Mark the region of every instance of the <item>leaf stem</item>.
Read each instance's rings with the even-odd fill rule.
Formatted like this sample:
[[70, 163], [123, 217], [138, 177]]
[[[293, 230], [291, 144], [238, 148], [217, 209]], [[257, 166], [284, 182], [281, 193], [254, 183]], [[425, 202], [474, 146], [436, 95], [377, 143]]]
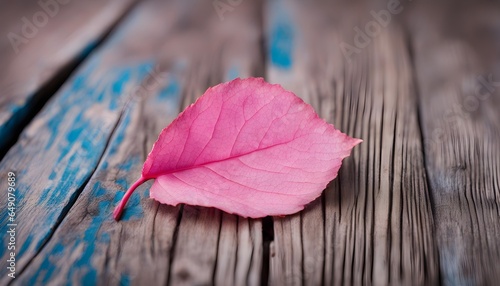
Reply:
[[141, 175], [141, 177], [133, 184], [131, 186], [126, 192], [124, 196], [120, 202], [116, 207], [113, 212], [113, 216], [116, 221], [118, 221], [119, 220], [126, 205], [130, 197], [137, 187], [144, 183], [144, 182], [148, 180], [149, 179], [145, 178]]

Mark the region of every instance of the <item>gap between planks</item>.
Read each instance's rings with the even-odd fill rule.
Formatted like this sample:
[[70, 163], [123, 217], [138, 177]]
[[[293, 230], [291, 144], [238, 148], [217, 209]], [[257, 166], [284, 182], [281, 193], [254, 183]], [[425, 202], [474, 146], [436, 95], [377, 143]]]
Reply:
[[[107, 38], [132, 9], [137, 4], [137, 0], [133, 0], [126, 3], [122, 4], [121, 10], [114, 11], [116, 18], [103, 20], [95, 19], [96, 23], [103, 21], [104, 29], [96, 34], [91, 43], [81, 43], [88, 46], [81, 48], [81, 53], [73, 55], [67, 58], [67, 62], [60, 62], [61, 66], [56, 67], [54, 73], [48, 78], [42, 81], [36, 90], [29, 91], [33, 95], [27, 94], [21, 94], [21, 97], [26, 97], [23, 106], [13, 112], [7, 120], [3, 124], [0, 131], [3, 135], [2, 143], [0, 146], [0, 161], [8, 151], [17, 141], [20, 135], [24, 129], [42, 109], [43, 107], [70, 77], [70, 76], [86, 58], [88, 58]], [[90, 28], [88, 31], [83, 31], [88, 34], [92, 32]], [[44, 77], [39, 74], [35, 74], [35, 77]], [[22, 55], [17, 54], [12, 57], [18, 57]], [[7, 107], [4, 102], [2, 109]], [[27, 77], [26, 80], [34, 80]], [[9, 86], [6, 92], [9, 93]], [[102, 14], [108, 18], [110, 16]], [[66, 54], [72, 51], [68, 50]], [[10, 56], [10, 53], [5, 54]]]

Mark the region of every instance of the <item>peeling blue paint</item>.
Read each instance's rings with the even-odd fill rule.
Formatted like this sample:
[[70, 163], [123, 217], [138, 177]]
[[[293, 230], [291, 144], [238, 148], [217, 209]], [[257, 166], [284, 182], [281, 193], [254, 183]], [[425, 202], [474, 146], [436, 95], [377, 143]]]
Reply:
[[[109, 99], [107, 105], [110, 110], [116, 109], [120, 101], [121, 96], [123, 96], [124, 88], [127, 82], [137, 82], [133, 79], [142, 79], [151, 71], [152, 65], [152, 61], [148, 61], [135, 66], [115, 69], [110, 76], [103, 78], [95, 84], [96, 88], [90, 88], [86, 85], [86, 89], [91, 92], [82, 97], [87, 100], [83, 103], [88, 104], [104, 103], [104, 96]], [[95, 155], [95, 150], [105, 144], [105, 138], [102, 134], [102, 130], [93, 126], [89, 120], [85, 116], [85, 108], [83, 108], [80, 113], [76, 115], [69, 131], [66, 136], [67, 144], [59, 146], [60, 150], [59, 157], [57, 161], [58, 166], [62, 164], [64, 159], [68, 156], [70, 151], [74, 150], [74, 144], [80, 144], [81, 147], [76, 156], [74, 153], [68, 162], [68, 166], [72, 166], [72, 160], [78, 161], [78, 158]], [[59, 131], [59, 125], [63, 120], [67, 113], [66, 109], [60, 107], [60, 112], [49, 120], [47, 124], [50, 130], [51, 137], [46, 145], [46, 149], [52, 148], [53, 143]], [[75, 168], [66, 168], [65, 175], [70, 174], [79, 168], [78, 166], [73, 166]], [[106, 86], [101, 84], [102, 79], [110, 83], [111, 88], [107, 90]], [[53, 179], [57, 178], [57, 173], [53, 171], [48, 178]], [[62, 100], [64, 106], [66, 101], [74, 103], [74, 99], [70, 98], [66, 100]], [[92, 103], [92, 97], [97, 98]], [[95, 90], [99, 87], [103, 90]], [[109, 90], [113, 91], [110, 96]]]
[[120, 286], [129, 286], [131, 282], [131, 280], [129, 276], [127, 275], [122, 275], [120, 278]]
[[[96, 246], [109, 244], [111, 240], [109, 233], [100, 233], [100, 229], [103, 223], [110, 218], [110, 211], [115, 204], [121, 197], [121, 192], [117, 192], [111, 202], [108, 195], [112, 192], [106, 188], [99, 182], [95, 182], [92, 189], [93, 198], [100, 201], [98, 205], [99, 210], [97, 214], [92, 217], [90, 222], [86, 227], [82, 237], [72, 240], [71, 244], [65, 246], [60, 243], [56, 243], [45, 255], [38, 270], [30, 279], [30, 285], [43, 284], [48, 283], [55, 274], [58, 268], [57, 262], [63, 253], [80, 251], [81, 255], [75, 261], [71, 261], [72, 264], [67, 274], [66, 281], [74, 281], [76, 277], [82, 285], [95, 285], [98, 281], [98, 272], [96, 268], [92, 263], [92, 258], [96, 251]], [[135, 219], [141, 217], [143, 212], [140, 201], [144, 196], [148, 196], [148, 192], [132, 196], [123, 217], [123, 220]], [[121, 285], [130, 285], [130, 278], [125, 275], [120, 276]], [[126, 184], [125, 178], [120, 178], [118, 184]]]
[[270, 17], [271, 19], [268, 34], [269, 41], [268, 54], [272, 65], [280, 69], [289, 70], [293, 64], [293, 58], [295, 34], [295, 29], [288, 12], [283, 0], [275, 0], [270, 2]]
[[112, 84], [112, 92], [115, 94], [120, 94], [125, 91], [124, 90], [125, 85], [130, 82], [131, 76], [131, 71], [129, 70], [124, 70], [119, 76], [117, 80]]
[[17, 254], [20, 259], [22, 256], [31, 245], [33, 240], [33, 235], [31, 234], [29, 234], [26, 238], [19, 250]]
[[57, 176], [57, 172], [54, 170], [52, 170], [48, 178], [50, 179], [48, 180], [54, 180], [56, 177]]
[[43, 260], [40, 267], [35, 275], [31, 277], [28, 284], [31, 285], [46, 285], [50, 280], [54, 272], [57, 268], [52, 261], [57, 260], [57, 256], [61, 254], [64, 250], [64, 246], [58, 242], [52, 250], [50, 255], [46, 255]]
[[[117, 68], [107, 76], [100, 78], [89, 78], [91, 71], [86, 70], [82, 73], [89, 76], [76, 76], [72, 84], [68, 84], [42, 114], [47, 118], [46, 125], [51, 134], [46, 147], [52, 150], [57, 150], [59, 155], [49, 167], [53, 170], [49, 174], [49, 179], [54, 181], [54, 186], [48, 186], [39, 193], [39, 206], [51, 210], [40, 220], [40, 227], [35, 235], [19, 241], [22, 245], [21, 250], [23, 254], [32, 249], [39, 250], [51, 233], [54, 223], [60, 220], [62, 215], [68, 212], [69, 208], [78, 197], [77, 189], [90, 177], [92, 168], [97, 165], [106, 145], [111, 128], [103, 129], [94, 123], [92, 118], [88, 118], [86, 114], [88, 108], [96, 104], [102, 104], [104, 108], [111, 109], [121, 104], [120, 98], [124, 98], [125, 85], [130, 84], [139, 84], [151, 70], [151, 60], [137, 65]], [[99, 204], [99, 214], [95, 217], [81, 239], [65, 250], [62, 244], [56, 245], [46, 253], [39, 271], [33, 276], [30, 284], [46, 284], [54, 274], [57, 258], [64, 251], [73, 251], [81, 244], [85, 245], [81, 257], [76, 261], [69, 274], [68, 281], [72, 281], [71, 277], [77, 275], [82, 279], [81, 284], [95, 284], [97, 280], [97, 273], [91, 265], [91, 257], [94, 252], [95, 243], [109, 243], [109, 235], [98, 235], [99, 229], [105, 219], [109, 219], [111, 198], [108, 191], [108, 198], [102, 198]], [[135, 196], [131, 201], [132, 207], [126, 216], [130, 219], [142, 216], [140, 196]], [[126, 170], [135, 165], [140, 164], [139, 159], [132, 159], [120, 167]], [[69, 128], [62, 130], [61, 123], [65, 120], [73, 120]], [[113, 144], [119, 146], [126, 135], [122, 134]], [[30, 191], [19, 182], [19, 193]], [[105, 95], [99, 103], [96, 99]], [[78, 114], [73, 114], [71, 110], [78, 110]], [[124, 126], [129, 124], [125, 116]], [[126, 128], [120, 127], [124, 134]], [[23, 172], [29, 172], [29, 166]], [[2, 214], [2, 220], [7, 218]], [[82, 274], [81, 269], [87, 271]], [[57, 145], [53, 146], [57, 139]]]
[[159, 92], [157, 99], [160, 100], [167, 100], [169, 99], [178, 97], [181, 89], [179, 82], [174, 78], [170, 80], [168, 85]]
[[231, 66], [227, 72], [225, 79], [226, 81], [230, 81], [239, 77], [240, 76], [238, 68], [235, 66]]
[[[152, 62], [146, 62], [135, 66], [115, 69], [101, 79], [90, 80], [86, 78], [82, 78], [80, 83], [74, 83], [81, 86], [79, 90], [67, 91], [63, 92], [64, 99], [59, 98], [60, 112], [51, 118], [63, 119], [69, 113], [67, 108], [71, 108], [72, 98], [78, 97], [80, 113], [75, 115], [71, 114], [72, 123], [69, 130], [57, 130], [60, 124], [54, 119], [52, 132], [58, 136], [64, 136], [65, 141], [58, 141], [60, 145], [49, 148], [56, 148], [60, 155], [57, 161], [58, 168], [48, 176], [54, 180], [64, 177], [64, 180], [55, 182], [56, 186], [43, 191], [40, 197], [43, 207], [59, 206], [44, 218], [45, 227], [50, 233], [50, 228], [63, 212], [67, 211], [68, 202], [75, 201], [78, 194], [74, 192], [68, 195], [68, 191], [78, 187], [88, 178], [89, 172], [82, 172], [82, 156], [85, 164], [85, 171], [90, 166], [96, 166], [105, 146], [108, 136], [103, 136], [103, 131], [93, 126], [91, 119], [85, 117], [84, 113], [91, 104], [95, 104], [96, 98], [107, 95], [98, 103], [109, 109], [118, 107], [127, 89], [126, 84], [135, 83], [152, 71]], [[101, 249], [97, 247], [110, 243], [110, 237], [109, 233], [100, 233], [101, 225], [111, 218], [112, 209], [122, 197], [124, 192], [117, 192], [109, 188], [100, 182], [95, 182], [92, 187], [90, 196], [97, 202], [98, 212], [86, 222], [84, 234], [79, 238], [63, 244], [51, 242], [43, 251], [44, 256], [38, 271], [31, 277], [24, 277], [31, 280], [32, 284], [45, 284], [56, 274], [59, 257], [63, 254], [71, 253], [77, 250], [82, 254], [72, 264], [67, 277], [67, 281], [78, 279], [80, 284], [96, 284], [100, 275], [92, 261], [93, 255]], [[131, 121], [131, 114], [125, 111], [108, 148], [105, 159], [97, 172], [106, 171], [111, 167], [120, 170], [115, 183], [125, 191], [130, 184], [127, 180], [130, 171], [141, 165], [142, 159], [139, 155], [133, 156], [118, 164], [108, 160], [117, 153], [124, 140]], [[141, 202], [142, 198], [149, 197], [150, 181], [131, 197], [122, 217], [123, 221], [141, 219], [144, 213]], [[181, 84], [173, 77], [167, 86], [156, 96], [161, 103], [171, 107], [174, 99], [176, 103], [180, 100]], [[38, 235], [32, 238], [32, 242], [36, 243], [36, 249], [40, 248], [46, 236], [42, 236], [40, 231]], [[127, 275], [121, 275], [120, 280], [123, 286], [130, 284], [131, 280]], [[75, 144], [82, 147], [75, 153]], [[67, 204], [64, 210], [60, 209], [63, 204]]]
[[17, 104], [12, 105], [8, 107], [9, 111], [10, 111], [11, 117], [7, 119], [4, 123], [0, 125], [0, 138], [3, 138], [0, 141], [0, 149], [6, 148], [9, 141], [13, 134], [18, 133], [14, 131], [18, 128], [19, 123], [23, 121], [28, 115], [31, 108], [30, 102], [26, 102], [21, 105]]
[[[7, 121], [0, 125], [0, 138], [5, 138], [0, 141], [0, 149], [5, 148], [5, 144], [10, 140], [5, 140], [6, 138], [10, 138], [16, 129], [18, 129], [20, 124], [30, 115], [31, 111], [36, 104], [35, 99], [37, 94], [37, 90], [31, 94], [27, 96], [25, 102], [11, 104], [8, 106], [11, 116]], [[68, 90], [68, 95], [72, 91], [78, 90], [79, 91], [84, 84], [85, 80], [98, 62], [94, 57], [92, 59], [85, 62], [78, 75], [69, 80], [72, 86]], [[97, 47], [97, 41], [92, 41], [83, 48], [75, 58], [84, 59]]]
[[129, 185], [129, 184], [125, 178], [120, 178], [115, 181], [117, 185], [121, 187], [121, 189], [127, 189]]
[[[125, 112], [122, 117], [121, 121], [115, 133], [115, 135], [113, 139], [112, 138], [112, 143], [110, 147], [109, 146], [109, 151], [107, 155], [108, 158], [118, 152], [119, 148], [125, 137], [127, 128], [130, 122], [131, 116], [129, 112]], [[102, 169], [106, 169], [108, 163], [106, 158], [105, 164], [106, 163], [105, 167]]]

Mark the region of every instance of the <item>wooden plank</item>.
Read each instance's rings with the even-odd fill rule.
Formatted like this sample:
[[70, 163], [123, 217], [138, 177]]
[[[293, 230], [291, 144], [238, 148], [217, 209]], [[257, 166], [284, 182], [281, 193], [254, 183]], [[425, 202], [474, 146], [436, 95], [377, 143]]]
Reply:
[[0, 101], [0, 152], [2, 156], [17, 137], [22, 129], [39, 109], [42, 104], [51, 96], [69, 75], [70, 71], [84, 58], [95, 49], [98, 43], [130, 8], [136, 0], [88, 1], [61, 1], [51, 0], [33, 1], [23, 0], [10, 3], [0, 11], [0, 28], [2, 36], [0, 43], [0, 61], [3, 67], [0, 71], [0, 89], [2, 93]]
[[[107, 213], [101, 213], [106, 207], [106, 201], [115, 199], [100, 185], [113, 180], [99, 182], [90, 187], [96, 196], [86, 199], [93, 204], [86, 204], [84, 209], [80, 209], [82, 224], [76, 223], [78, 229], [85, 232], [68, 233], [79, 235], [77, 239], [64, 240], [72, 254], [70, 261], [82, 266], [82, 270], [68, 273], [52, 265], [56, 262], [51, 256], [37, 256], [54, 234], [88, 182], [110, 141], [110, 137], [121, 115], [121, 109], [127, 99], [142, 95], [140, 84], [154, 69], [154, 55], [161, 50], [167, 32], [172, 28], [177, 9], [170, 9], [161, 1], [149, 1], [141, 4], [105, 45], [80, 68], [36, 117], [21, 135], [20, 139], [7, 154], [0, 165], [0, 173], [15, 172], [17, 176], [16, 195], [16, 254], [16, 271], [19, 275], [36, 258], [47, 259], [47, 263], [26, 273], [27, 280], [44, 284], [53, 276], [68, 274], [67, 281], [94, 282], [96, 273], [87, 254], [92, 251], [81, 244], [72, 250], [71, 243], [75, 241], [111, 240], [110, 233], [105, 233], [100, 236], [98, 223], [110, 218]], [[140, 160], [123, 162], [120, 172], [128, 173], [127, 168], [141, 164]], [[7, 226], [7, 213], [2, 211], [0, 219], [4, 234]], [[1, 267], [1, 284], [7, 283], [6, 267]], [[65, 250], [61, 243], [48, 250], [60, 253]], [[5, 262], [9, 253], [2, 247], [0, 255]], [[1, 192], [0, 199], [7, 202], [7, 192]], [[23, 276], [14, 281], [23, 285]], [[1, 182], [7, 184], [6, 177], [2, 175]], [[90, 248], [101, 249], [91, 243]], [[119, 181], [120, 189], [126, 183]], [[60, 260], [66, 266], [70, 265], [64, 260]]]
[[[245, 219], [213, 209], [184, 206], [178, 230], [170, 273], [169, 285], [259, 285], [261, 281], [262, 259], [262, 225], [260, 220]], [[194, 54], [200, 54], [197, 70], [190, 80], [191, 88], [183, 106], [191, 103], [204, 92], [207, 87], [237, 77], [260, 76], [263, 71], [263, 58], [260, 51], [261, 29], [259, 21], [260, 1], [246, 1], [226, 13], [221, 21], [210, 1], [205, 3], [198, 9], [213, 12], [205, 14], [205, 18], [194, 26], [190, 27], [195, 31], [200, 31], [202, 26], [206, 28], [207, 34], [196, 33], [200, 48]]]
[[[192, 207], [183, 208], [181, 221], [178, 207], [161, 206], [147, 198], [147, 188], [141, 187], [140, 200], [136, 194], [125, 212], [123, 222], [117, 223], [110, 219], [112, 209], [126, 188], [140, 172], [143, 161], [159, 132], [178, 111], [178, 101], [181, 94], [185, 97], [185, 104], [201, 94], [212, 81], [228, 80], [238, 74], [246, 76], [262, 68], [260, 53], [255, 47], [261, 38], [253, 16], [257, 12], [258, 4], [242, 5], [239, 11], [223, 22], [209, 17], [199, 17], [203, 8], [186, 11], [186, 7], [195, 3], [186, 3], [180, 6], [154, 5], [143, 18], [161, 19], [167, 10], [179, 17], [162, 46], [157, 62], [161, 68], [160, 75], [165, 68], [168, 78], [160, 80], [161, 91], [148, 90], [149, 97], [143, 103], [133, 103], [123, 116], [110, 141], [99, 166], [71, 209], [43, 249], [33, 260], [17, 282], [21, 284], [45, 283], [49, 281], [56, 284], [72, 281], [83, 284], [94, 283], [117, 285], [130, 283], [165, 284], [170, 280], [172, 284], [193, 282], [208, 283], [215, 281], [221, 284], [260, 284], [262, 248], [260, 221], [252, 221], [221, 213], [215, 210]], [[209, 33], [204, 36], [200, 33], [200, 26], [209, 26], [210, 35], [215, 35], [221, 39], [212, 46], [207, 46]], [[242, 37], [224, 28], [228, 25], [246, 27], [246, 37]], [[193, 255], [201, 252], [204, 256], [215, 255], [210, 264], [204, 264], [202, 257]], [[149, 86], [150, 78], [143, 80], [140, 86]], [[194, 220], [195, 228], [188, 224], [190, 219]], [[197, 24], [185, 27], [185, 22]], [[119, 47], [127, 48], [122, 42]], [[148, 38], [156, 35], [143, 35]]]
[[[29, 265], [17, 282], [21, 284], [64, 284], [68, 282], [85, 285], [89, 284], [124, 285], [131, 283], [165, 284], [168, 279], [168, 268], [172, 243], [179, 213], [179, 208], [159, 204], [149, 199], [148, 188], [143, 187], [131, 201], [120, 223], [115, 222], [110, 215], [114, 207], [124, 194], [122, 193], [140, 172], [148, 150], [163, 126], [167, 124], [176, 116], [183, 87], [182, 79], [186, 66], [173, 57], [171, 62], [158, 60], [156, 67], [158, 72], [153, 73], [141, 82], [139, 86], [145, 90], [140, 101], [133, 101], [125, 111], [96, 170], [73, 206], [43, 249]], [[165, 10], [166, 6], [155, 5], [157, 13]], [[148, 13], [150, 17], [159, 16], [155, 13]], [[181, 56], [179, 52], [171, 54]], [[170, 71], [164, 72], [164, 67]]]
[[480, 1], [474, 4], [463, 1], [444, 1], [437, 5], [422, 1], [411, 14], [409, 26], [418, 82], [420, 113], [428, 172], [434, 206], [437, 240], [442, 278], [444, 285], [497, 285], [499, 280], [500, 242], [500, 122], [498, 114], [500, 107], [500, 45], [499, 30], [500, 6], [498, 2]]
[[370, 19], [370, 9], [360, 3], [348, 4], [338, 2], [334, 5], [327, 1], [308, 2], [275, 0], [266, 5], [266, 31], [269, 38], [268, 56], [270, 60], [267, 69], [270, 81], [281, 83], [312, 104], [321, 115], [347, 134], [364, 140], [345, 161], [337, 179], [333, 181], [322, 196], [297, 215], [274, 219], [274, 240], [271, 245], [271, 263], [270, 284], [308, 285], [373, 284], [378, 285], [397, 284], [435, 284], [439, 281], [438, 260], [434, 238], [431, 205], [426, 181], [420, 133], [413, 90], [412, 71], [405, 36], [396, 24], [387, 27], [350, 58], [341, 49], [342, 42], [352, 45], [355, 34], [354, 27], [363, 27]]

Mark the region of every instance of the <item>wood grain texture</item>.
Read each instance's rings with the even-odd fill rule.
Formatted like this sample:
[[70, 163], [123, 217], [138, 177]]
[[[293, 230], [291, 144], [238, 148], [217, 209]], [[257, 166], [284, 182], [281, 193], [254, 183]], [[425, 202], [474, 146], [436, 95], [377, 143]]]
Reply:
[[[402, 12], [393, 13], [385, 26], [373, 14], [388, 9], [390, 1], [273, 0], [261, 1], [144, 0], [139, 2], [103, 43], [83, 63], [26, 128], [0, 164], [0, 185], [7, 186], [7, 172], [14, 171], [17, 178], [17, 279], [11, 281], [2, 262], [0, 284], [27, 285], [383, 285], [495, 285], [500, 278], [500, 152], [500, 36], [500, 3], [482, 0], [473, 5], [464, 0], [434, 2], [429, 0], [400, 2]], [[113, 221], [111, 212], [131, 183], [139, 177], [143, 163], [161, 129], [210, 86], [238, 77], [264, 76], [267, 81], [281, 84], [311, 104], [321, 116], [345, 133], [364, 140], [345, 161], [337, 178], [329, 184], [322, 196], [295, 215], [258, 220], [242, 218], [211, 208], [161, 205], [149, 198], [150, 181], [133, 194], [120, 222]], [[10, 43], [0, 40], [0, 60], [6, 59], [8, 69], [0, 71], [0, 87], [7, 96], [0, 98], [0, 113], [7, 121], [15, 119], [14, 113], [1, 113], [10, 100], [39, 93], [43, 85], [61, 73], [59, 69], [81, 53], [122, 15], [134, 1], [75, 2], [56, 15], [20, 52], [20, 57], [9, 56]], [[19, 18], [37, 12], [36, 2], [18, 1], [12, 13], [0, 12], [0, 31], [18, 30]], [[7, 232], [7, 212], [0, 212], [1, 233]], [[358, 36], [372, 27], [380, 26], [373, 36]], [[7, 260], [8, 252], [3, 246], [0, 250], [1, 261]], [[0, 201], [7, 202], [7, 192], [0, 192]], [[21, 109], [30, 104], [28, 100], [18, 102]], [[29, 65], [42, 57], [40, 64], [31, 69]], [[346, 43], [355, 49], [346, 51]]]
[[[16, 283], [23, 284], [62, 284], [69, 280], [79, 284], [104, 284], [108, 285], [137, 284], [200, 284], [216, 283], [226, 285], [259, 284], [262, 258], [262, 233], [260, 221], [254, 221], [224, 214], [214, 209], [162, 206], [148, 198], [147, 187], [143, 187], [135, 194], [125, 212], [122, 222], [116, 223], [111, 217], [112, 210], [124, 191], [140, 173], [144, 161], [159, 132], [177, 115], [183, 97], [183, 106], [195, 98], [216, 81], [228, 80], [237, 75], [247, 76], [262, 70], [262, 60], [258, 47], [260, 35], [255, 16], [259, 7], [256, 2], [241, 6], [237, 18], [230, 15], [222, 23], [215, 14], [201, 15], [202, 9], [190, 10], [195, 1], [165, 4], [160, 1], [150, 1], [140, 5], [124, 26], [119, 29], [118, 34], [139, 33], [145, 38], [157, 38], [156, 42], [146, 41], [137, 48], [128, 41], [111, 41], [103, 49], [114, 48], [118, 58], [123, 63], [146, 54], [158, 54], [152, 61], [157, 72], [144, 78], [135, 84], [143, 91], [143, 101], [132, 101], [121, 116], [97, 168], [88, 182], [82, 184], [83, 190], [48, 242], [32, 261]], [[225, 25], [237, 26], [246, 31], [243, 38]], [[208, 46], [210, 36], [219, 39]], [[159, 19], [146, 25], [144, 19]], [[201, 33], [202, 27], [207, 27], [207, 33]], [[111, 80], [102, 85], [117, 84]], [[165, 11], [170, 11], [170, 17], [165, 17]], [[106, 63], [109, 69], [114, 63]]]
[[481, 1], [474, 3], [463, 1], [442, 1], [438, 6], [424, 0], [410, 15], [409, 27], [418, 82], [420, 111], [426, 159], [435, 212], [436, 236], [439, 251], [442, 280], [445, 285], [497, 285], [500, 278], [500, 178], [500, 116], [500, 56], [498, 52], [500, 48], [500, 3]]
[[32, 117], [34, 112], [50, 97], [69, 74], [75, 65], [95, 49], [98, 43], [127, 11], [136, 0], [90, 1], [57, 1], [53, 0], [35, 1], [22, 0], [1, 4], [0, 15], [0, 61], [2, 65], [0, 72], [0, 88], [1, 92], [0, 103], [0, 152], [5, 153], [4, 149], [18, 136], [19, 132]]
[[[100, 51], [86, 61], [73, 77], [69, 80], [22, 134], [16, 145], [9, 151], [0, 165], [1, 173], [12, 171], [18, 175], [17, 194], [17, 213], [16, 220], [20, 222], [17, 231], [17, 273], [21, 273], [49, 240], [79, 196], [100, 160], [120, 117], [122, 107], [128, 99], [140, 95], [140, 90], [135, 89], [154, 68], [152, 56], [162, 47], [162, 39], [173, 24], [174, 16], [164, 17], [169, 10], [157, 2], [149, 2], [133, 13]], [[52, 262], [47, 255], [50, 263], [38, 269], [43, 272], [36, 276], [34, 282], [42, 284], [54, 274], [64, 274], [50, 267]], [[6, 227], [7, 214], [1, 212], [2, 232]], [[67, 276], [69, 282], [75, 277], [83, 277], [85, 273], [78, 272]], [[1, 192], [0, 197], [2, 201], [6, 201], [7, 192]], [[101, 213], [94, 208], [88, 210], [95, 215]], [[128, 160], [122, 168], [125, 172], [128, 164], [134, 161]], [[9, 254], [2, 248], [2, 260]], [[85, 238], [85, 233], [79, 233], [79, 239]], [[74, 249], [73, 256], [83, 250]], [[107, 220], [103, 213], [99, 220]], [[83, 258], [83, 265], [91, 262]], [[1, 273], [6, 274], [6, 268], [1, 268]], [[153, 21], [150, 15], [158, 15]], [[1, 279], [7, 279], [7, 275], [2, 275]], [[2, 178], [2, 183], [6, 183], [6, 178]], [[62, 252], [57, 247], [55, 252]], [[158, 6], [163, 8], [158, 11]]]
[[[364, 139], [363, 143], [354, 149], [353, 155], [345, 160], [337, 179], [332, 182], [322, 197], [314, 202], [300, 214], [274, 219], [275, 238], [271, 246], [271, 263], [270, 284], [305, 285], [317, 285], [410, 284], [414, 285], [435, 284], [439, 281], [438, 259], [434, 240], [433, 219], [425, 172], [410, 58], [402, 30], [396, 24], [383, 29], [369, 44], [351, 57], [345, 57], [339, 47], [343, 41], [352, 44], [355, 34], [352, 29], [369, 21], [370, 9], [366, 6], [336, 6], [317, 0], [314, 5], [297, 1], [270, 1], [266, 30], [269, 38], [269, 57], [268, 72], [270, 81], [281, 83], [313, 105], [319, 113], [349, 135]], [[342, 16], [336, 9], [349, 16]]]
[[[184, 206], [176, 237], [176, 241], [170, 273], [169, 285], [259, 285], [261, 281], [262, 255], [262, 227], [261, 220], [244, 219], [215, 209]], [[225, 14], [222, 22], [215, 12], [206, 14], [199, 18], [200, 22], [192, 24], [189, 31], [197, 36], [192, 46], [197, 47], [193, 53], [198, 61], [196, 69], [190, 77], [190, 89], [186, 95], [184, 107], [190, 104], [210, 86], [238, 77], [260, 76], [263, 71], [263, 58], [260, 47], [261, 36], [260, 17], [260, 1], [246, 1]], [[213, 9], [211, 2], [200, 2], [198, 8], [202, 11], [209, 11]], [[207, 29], [205, 33], [196, 33], [203, 28]]]

